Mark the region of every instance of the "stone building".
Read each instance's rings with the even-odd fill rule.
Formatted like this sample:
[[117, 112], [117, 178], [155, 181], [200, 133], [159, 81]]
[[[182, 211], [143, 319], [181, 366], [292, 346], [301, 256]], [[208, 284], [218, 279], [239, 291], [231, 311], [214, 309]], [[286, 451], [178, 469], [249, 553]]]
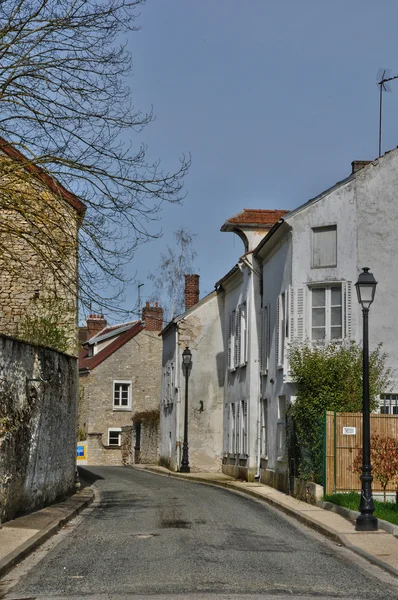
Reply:
[[185, 374], [182, 364], [182, 353], [188, 346], [192, 354], [192, 363], [189, 374], [188, 430], [189, 460], [191, 471], [220, 471], [222, 458], [224, 378], [224, 356], [222, 322], [223, 310], [223, 292], [214, 291], [199, 301], [199, 275], [185, 275], [185, 312], [171, 321], [162, 332], [163, 346], [162, 369], [162, 390], [160, 412], [160, 463], [174, 470], [179, 470], [181, 464], [185, 409]]
[[158, 449], [159, 409], [162, 345], [159, 333], [162, 329], [163, 309], [156, 304], [152, 306], [147, 302], [142, 311], [142, 320], [117, 325], [109, 326], [103, 316], [90, 315], [86, 327], [80, 330], [81, 336], [86, 337], [79, 359], [80, 400], [79, 405], [79, 427], [80, 437], [87, 437], [87, 465], [117, 465], [139, 463], [153, 463], [157, 461]]
[[64, 329], [68, 340], [68, 352], [76, 355], [78, 229], [85, 212], [85, 205], [73, 194], [4, 139], [0, 139], [0, 333], [15, 337], [24, 337], [22, 324], [26, 316], [42, 316], [46, 310], [53, 314], [60, 315], [58, 325]]

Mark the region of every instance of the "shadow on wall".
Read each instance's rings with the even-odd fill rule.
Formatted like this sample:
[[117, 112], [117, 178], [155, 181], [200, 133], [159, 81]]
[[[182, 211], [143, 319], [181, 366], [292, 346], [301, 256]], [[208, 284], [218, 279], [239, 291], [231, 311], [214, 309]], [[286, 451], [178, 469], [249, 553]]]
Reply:
[[225, 368], [225, 355], [224, 351], [223, 351], [216, 354], [217, 375], [219, 388], [224, 386]]

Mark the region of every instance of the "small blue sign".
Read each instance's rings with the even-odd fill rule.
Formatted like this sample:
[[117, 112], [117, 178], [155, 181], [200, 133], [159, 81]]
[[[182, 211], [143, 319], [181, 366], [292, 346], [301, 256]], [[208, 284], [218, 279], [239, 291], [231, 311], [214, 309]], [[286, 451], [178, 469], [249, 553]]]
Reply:
[[83, 446], [77, 446], [77, 457], [84, 457], [85, 453], [85, 447]]

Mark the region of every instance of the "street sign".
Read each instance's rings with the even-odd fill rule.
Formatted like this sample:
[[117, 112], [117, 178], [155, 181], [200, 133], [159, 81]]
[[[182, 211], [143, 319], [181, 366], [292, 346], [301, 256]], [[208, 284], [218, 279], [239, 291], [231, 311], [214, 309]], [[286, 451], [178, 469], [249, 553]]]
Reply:
[[343, 427], [343, 435], [356, 435], [356, 427]]
[[81, 460], [86, 460], [87, 456], [86, 455], [86, 444], [78, 444], [77, 447], [76, 457], [78, 461]]

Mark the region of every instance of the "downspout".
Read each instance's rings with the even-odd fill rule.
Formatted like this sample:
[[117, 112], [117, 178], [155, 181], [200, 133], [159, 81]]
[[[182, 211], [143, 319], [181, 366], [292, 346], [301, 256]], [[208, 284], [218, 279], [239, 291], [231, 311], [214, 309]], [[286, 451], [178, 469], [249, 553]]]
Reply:
[[175, 333], [175, 354], [176, 374], [178, 385], [177, 389], [176, 412], [176, 435], [175, 440], [176, 470], [178, 470], [181, 460], [180, 451], [181, 453], [180, 428], [180, 391], [181, 387], [180, 374], [180, 358], [179, 347], [178, 343], [179, 337], [178, 323], [177, 322]]
[[[261, 366], [258, 362], [259, 394], [258, 393], [257, 411], [257, 448], [256, 467], [255, 480], [260, 481], [261, 454], [261, 410], [262, 388], [262, 383]], [[253, 256], [254, 262], [255, 260], [260, 267], [258, 274], [253, 267], [253, 272], [257, 274], [259, 278], [260, 298], [260, 306], [262, 310], [263, 304], [263, 272], [258, 260], [255, 256]], [[263, 342], [260, 338], [260, 344]], [[260, 326], [260, 333], [261, 331], [261, 324]]]

